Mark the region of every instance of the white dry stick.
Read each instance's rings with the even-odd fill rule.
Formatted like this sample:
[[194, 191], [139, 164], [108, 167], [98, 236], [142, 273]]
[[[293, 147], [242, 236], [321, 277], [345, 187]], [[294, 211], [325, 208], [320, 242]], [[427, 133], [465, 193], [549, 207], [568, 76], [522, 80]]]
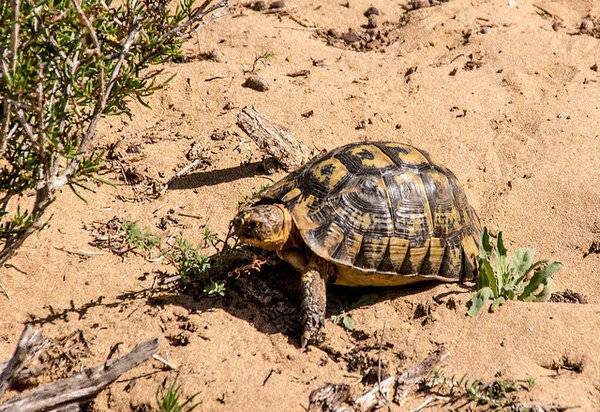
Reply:
[[282, 166], [285, 171], [291, 171], [299, 167], [310, 159], [310, 150], [300, 141], [293, 136], [289, 131], [282, 127], [271, 122], [251, 106], [246, 106], [237, 114], [237, 124], [257, 145], [262, 152], [275, 159]]

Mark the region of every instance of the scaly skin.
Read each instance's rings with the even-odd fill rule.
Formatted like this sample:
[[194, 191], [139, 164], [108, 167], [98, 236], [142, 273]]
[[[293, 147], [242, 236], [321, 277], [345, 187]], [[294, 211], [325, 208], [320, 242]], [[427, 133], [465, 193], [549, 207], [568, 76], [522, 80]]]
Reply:
[[301, 338], [301, 346], [305, 347], [308, 345], [318, 345], [323, 341], [321, 331], [324, 325], [326, 305], [326, 280], [322, 273], [313, 266], [303, 273], [301, 279], [301, 319], [303, 326], [303, 332]]

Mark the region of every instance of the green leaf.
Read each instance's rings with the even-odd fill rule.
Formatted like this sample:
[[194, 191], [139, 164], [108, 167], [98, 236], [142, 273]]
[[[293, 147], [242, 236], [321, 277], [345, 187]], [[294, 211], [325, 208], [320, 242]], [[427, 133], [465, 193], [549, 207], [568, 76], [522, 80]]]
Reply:
[[[535, 271], [532, 277], [519, 297], [519, 300], [526, 301], [541, 301], [545, 300], [549, 297], [551, 282], [554, 274], [562, 268], [562, 263], [558, 262], [552, 262], [540, 269]], [[542, 290], [536, 294], [534, 293], [542, 286]]]
[[498, 283], [493, 268], [488, 260], [480, 261], [479, 276], [478, 285], [478, 289], [489, 287], [492, 291], [494, 297], [498, 297], [499, 293]]
[[485, 303], [489, 300], [494, 296], [492, 289], [488, 287], [484, 287], [476, 292], [473, 296], [471, 300], [471, 305], [467, 313], [470, 316], [476, 316], [480, 311]]
[[531, 266], [535, 250], [531, 248], [518, 248], [513, 253], [509, 267], [517, 278], [525, 275]]
[[506, 298], [502, 296], [500, 296], [494, 300], [490, 308], [490, 311], [493, 312], [499, 307], [506, 303]]
[[350, 331], [353, 331], [355, 327], [355, 323], [352, 317], [346, 315], [346, 316], [343, 317], [342, 322], [345, 328]]
[[482, 259], [487, 259], [492, 252], [492, 246], [490, 243], [489, 238], [489, 234], [488, 229], [484, 226], [481, 236], [479, 252], [479, 257]]
[[504, 245], [503, 238], [503, 234], [501, 231], [498, 233], [497, 242], [497, 249], [499, 256], [505, 257], [507, 254], [507, 250]]

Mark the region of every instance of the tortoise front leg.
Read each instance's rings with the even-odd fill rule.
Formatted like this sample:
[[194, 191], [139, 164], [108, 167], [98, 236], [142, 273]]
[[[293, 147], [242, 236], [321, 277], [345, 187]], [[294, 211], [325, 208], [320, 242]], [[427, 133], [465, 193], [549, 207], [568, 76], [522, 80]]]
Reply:
[[321, 330], [324, 325], [325, 320], [326, 300], [326, 279], [323, 273], [313, 267], [308, 267], [301, 276], [301, 318], [303, 327], [303, 331], [301, 339], [301, 346], [304, 347], [311, 345], [319, 344], [322, 340]]

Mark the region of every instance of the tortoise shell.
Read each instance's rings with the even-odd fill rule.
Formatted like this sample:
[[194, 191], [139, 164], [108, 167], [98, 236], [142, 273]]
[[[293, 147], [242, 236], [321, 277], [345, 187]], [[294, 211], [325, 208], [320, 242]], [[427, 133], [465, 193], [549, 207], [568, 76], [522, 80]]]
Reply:
[[[362, 284], [398, 284], [409, 283], [396, 278], [408, 277], [431, 278], [449, 281], [471, 279], [475, 274], [479, 234], [479, 220], [454, 174], [444, 167], [434, 163], [427, 152], [406, 144], [391, 142], [368, 142], [345, 145], [318, 157], [259, 194], [263, 200], [282, 203], [288, 208], [302, 238], [310, 250], [325, 260], [335, 263], [347, 275], [359, 272], [363, 277]], [[364, 281], [364, 275], [379, 277], [379, 282]], [[347, 279], [345, 283], [357, 283]]]

